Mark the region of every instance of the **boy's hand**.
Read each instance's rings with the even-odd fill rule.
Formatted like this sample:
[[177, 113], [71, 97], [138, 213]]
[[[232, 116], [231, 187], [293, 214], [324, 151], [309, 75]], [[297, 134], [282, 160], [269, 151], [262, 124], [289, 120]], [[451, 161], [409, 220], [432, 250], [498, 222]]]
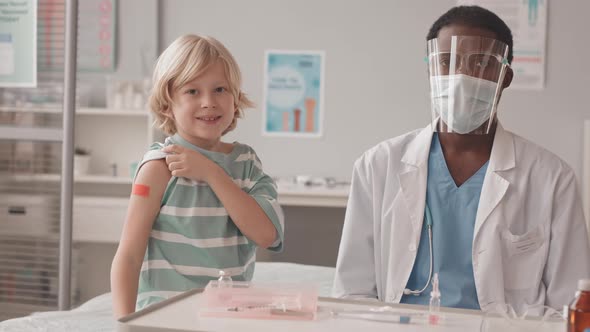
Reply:
[[197, 181], [209, 182], [207, 181], [217, 166], [215, 163], [198, 152], [178, 145], [169, 145], [162, 149], [163, 152], [170, 154], [166, 156], [166, 163], [173, 177], [182, 177]]

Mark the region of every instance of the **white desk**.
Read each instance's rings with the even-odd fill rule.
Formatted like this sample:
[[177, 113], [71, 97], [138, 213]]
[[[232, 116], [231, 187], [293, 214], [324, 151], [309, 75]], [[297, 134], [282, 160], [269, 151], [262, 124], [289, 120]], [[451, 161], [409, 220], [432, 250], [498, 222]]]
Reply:
[[278, 199], [280, 204], [284, 206], [299, 206], [322, 207], [346, 207], [350, 186], [348, 185], [339, 185], [334, 187], [318, 186], [310, 186], [285, 184], [279, 183], [278, 186]]
[[[397, 331], [412, 332], [428, 331], [453, 332], [467, 331], [472, 332], [480, 331], [483, 317], [478, 311], [454, 309], [444, 309], [445, 320], [441, 325], [433, 326], [415, 323], [406, 324], [388, 323], [346, 318], [332, 318], [329, 313], [330, 310], [346, 309], [351, 310], [366, 310], [372, 307], [378, 307], [383, 304], [354, 301], [345, 301], [320, 297], [318, 319], [311, 321], [239, 319], [225, 318], [207, 318], [199, 316], [199, 308], [203, 306], [200, 290], [193, 290], [162, 302], [120, 319], [118, 325], [118, 332], [168, 332], [223, 331], [290, 332], [311, 331], [315, 332], [334, 331], [357, 331], [393, 332]], [[551, 331], [560, 332], [565, 331], [565, 321], [542, 323], [536, 320], [520, 321], [516, 324], [503, 319], [487, 317], [485, 321], [486, 326], [491, 326], [486, 331], [500, 331], [504, 332], [515, 331]], [[404, 305], [390, 305], [401, 311], [408, 312], [424, 312], [425, 308], [420, 306]]]
[[[123, 226], [129, 200], [127, 197], [122, 197], [74, 196], [74, 217], [73, 240], [83, 242], [112, 243], [118, 243]], [[278, 186], [278, 201], [283, 206], [294, 206], [327, 207], [346, 208], [350, 186], [337, 186], [332, 188], [320, 186], [314, 187], [299, 185], [282, 185]]]

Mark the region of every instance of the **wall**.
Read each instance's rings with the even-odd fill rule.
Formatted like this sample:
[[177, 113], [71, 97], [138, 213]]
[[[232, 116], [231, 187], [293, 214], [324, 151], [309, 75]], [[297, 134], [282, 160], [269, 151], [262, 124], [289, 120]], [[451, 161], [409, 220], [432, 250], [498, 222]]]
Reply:
[[[261, 135], [261, 107], [250, 111], [231, 137], [251, 144], [261, 156], [266, 169], [274, 175], [312, 174], [349, 178], [353, 162], [363, 151], [380, 141], [426, 125], [429, 119], [428, 82], [424, 63], [425, 35], [433, 21], [457, 2], [453, 1], [377, 0], [351, 1], [279, 0], [219, 1], [162, 0], [161, 25], [161, 44], [164, 48], [177, 36], [188, 33], [200, 33], [214, 36], [226, 44], [241, 65], [245, 81], [244, 88], [258, 104], [262, 104], [263, 56], [265, 49], [326, 50], [325, 136], [321, 139], [306, 139], [268, 138]], [[507, 90], [500, 105], [500, 117], [505, 127], [553, 151], [569, 163], [581, 178], [582, 156], [582, 119], [590, 117], [586, 101], [590, 70], [584, 60], [589, 51], [585, 13], [590, 12], [590, 1], [563, 0], [549, 3], [548, 26], [546, 89], [539, 91]]]
[[[302, 139], [270, 138], [261, 136], [262, 116], [260, 107], [250, 110], [228, 139], [246, 142], [256, 149], [269, 173], [276, 176], [303, 174], [349, 179], [353, 162], [362, 152], [380, 141], [426, 125], [429, 120], [428, 81], [424, 63], [425, 35], [433, 21], [456, 2], [449, 0], [428, 1], [424, 0], [365, 0], [361, 1], [267, 0], [230, 1], [160, 0], [157, 14], [153, 3], [139, 6], [143, 1], [121, 0], [120, 5], [120, 73], [139, 75], [135, 50], [141, 45], [140, 40], [148, 40], [160, 45], [160, 51], [177, 37], [187, 33], [209, 34], [224, 42], [240, 63], [244, 77], [244, 89], [260, 106], [262, 102], [263, 56], [265, 49], [326, 50], [325, 136], [320, 139]], [[587, 34], [586, 13], [590, 12], [590, 1], [563, 0], [549, 3], [548, 25], [546, 88], [540, 91], [506, 90], [500, 108], [500, 117], [505, 127], [551, 150], [570, 164], [581, 179], [582, 161], [582, 120], [590, 117], [586, 99], [590, 70], [584, 61], [590, 51]], [[298, 208], [286, 207], [287, 230], [286, 249], [282, 254], [260, 253], [262, 258], [334, 266], [345, 209]], [[101, 274], [108, 279], [108, 270]]]
[[151, 77], [152, 63], [157, 57], [159, 48], [158, 11], [159, 0], [117, 0], [116, 45], [115, 57], [116, 65], [113, 72], [98, 72], [78, 71], [78, 81], [91, 86], [88, 92], [90, 107], [105, 107], [105, 84], [108, 79], [121, 80], [140, 80], [146, 77]]
[[[158, 46], [158, 0], [118, 0], [117, 41], [117, 66], [116, 71], [106, 74], [116, 79], [142, 79], [145, 73], [140, 64], [140, 52], [152, 60], [156, 58]], [[129, 120], [120, 121], [120, 119], [114, 118], [79, 116], [76, 122], [75, 142], [77, 146], [93, 147], [92, 153], [96, 159], [91, 168], [91, 173], [108, 173], [110, 160], [126, 160], [121, 152], [137, 150], [135, 142], [144, 138], [147, 133], [145, 119], [138, 117], [138, 123], [129, 124]], [[95, 296], [109, 291], [110, 265], [116, 249], [114, 244], [79, 243], [81, 265], [78, 271], [78, 280], [81, 290], [81, 301], [85, 301]], [[105, 107], [105, 73], [79, 73], [78, 80], [92, 86], [90, 98], [91, 106]], [[110, 186], [97, 184], [89, 185], [77, 184], [75, 194], [96, 195], [129, 195], [129, 188], [125, 186]], [[136, 155], [128, 156], [129, 160], [141, 157], [143, 150], [136, 151]], [[142, 136], [126, 138], [125, 134]]]
[[[262, 102], [263, 80], [263, 57], [265, 49], [322, 50], [326, 51], [325, 134], [322, 139], [296, 139], [263, 137], [261, 107], [248, 111], [235, 132], [227, 136], [229, 140], [239, 140], [252, 145], [260, 155], [267, 172], [276, 176], [289, 176], [303, 174], [349, 179], [354, 161], [363, 151], [381, 141], [426, 125], [429, 119], [428, 80], [423, 58], [425, 53], [425, 36], [433, 21], [457, 2], [453, 1], [377, 0], [350, 1], [280, 0], [218, 1], [162, 0], [160, 16], [160, 46], [165, 47], [181, 34], [194, 33], [213, 35], [227, 45], [241, 66], [244, 78], [244, 89], [260, 106]], [[506, 90], [498, 113], [504, 127], [552, 151], [569, 163], [581, 179], [582, 164], [583, 118], [590, 118], [586, 97], [590, 72], [584, 61], [589, 51], [585, 13], [590, 12], [590, 1], [563, 0], [549, 4], [548, 25], [546, 88], [540, 91]], [[313, 260], [320, 265], [334, 265], [337, 242], [310, 235], [318, 225], [330, 225], [334, 238], [341, 232], [344, 211], [336, 212], [329, 209], [302, 209], [286, 208], [288, 237], [304, 240], [288, 242], [285, 253], [274, 257], [297, 261]], [[323, 242], [323, 250], [309, 257], [310, 243]]]

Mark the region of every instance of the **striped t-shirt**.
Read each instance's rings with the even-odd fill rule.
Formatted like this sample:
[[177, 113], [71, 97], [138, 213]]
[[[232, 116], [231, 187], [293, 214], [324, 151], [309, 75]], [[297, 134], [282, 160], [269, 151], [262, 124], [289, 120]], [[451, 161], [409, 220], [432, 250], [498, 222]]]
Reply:
[[[160, 211], [153, 224], [139, 278], [138, 295], [136, 305], [137, 310], [190, 289], [205, 287], [210, 280], [217, 279], [220, 269], [237, 281], [250, 281], [253, 275], [256, 256], [256, 244], [242, 234], [230, 217], [215, 193], [206, 183], [196, 182], [185, 178], [171, 177], [162, 199]], [[204, 150], [184, 140], [178, 134], [166, 139], [166, 143], [155, 143], [145, 155], [139, 167], [150, 160], [164, 159], [166, 154], [160, 150], [166, 145], [175, 144], [197, 151], [222, 167], [238, 186], [254, 198], [275, 226], [278, 237], [269, 250], [278, 251], [282, 250], [284, 219], [282, 211], [277, 201], [276, 185], [272, 179], [262, 171], [262, 165], [253, 149], [246, 145], [235, 143], [232, 151], [228, 154]]]

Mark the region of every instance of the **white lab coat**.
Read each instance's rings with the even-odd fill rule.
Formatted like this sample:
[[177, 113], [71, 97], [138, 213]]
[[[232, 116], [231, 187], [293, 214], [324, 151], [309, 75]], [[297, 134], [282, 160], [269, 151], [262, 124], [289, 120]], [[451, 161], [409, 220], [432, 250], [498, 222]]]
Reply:
[[[573, 299], [578, 279], [590, 277], [590, 252], [582, 205], [574, 173], [568, 165], [553, 154], [505, 130], [498, 124], [488, 167], [484, 181], [477, 213], [473, 238], [472, 257], [475, 285], [481, 309], [485, 311], [496, 310], [498, 304], [510, 304], [517, 310], [547, 305], [559, 309]], [[360, 298], [376, 298], [382, 301], [399, 303], [413, 267], [420, 239], [425, 207], [428, 161], [432, 132], [429, 127], [382, 142], [356, 160], [337, 264], [333, 295], [337, 297]]]

